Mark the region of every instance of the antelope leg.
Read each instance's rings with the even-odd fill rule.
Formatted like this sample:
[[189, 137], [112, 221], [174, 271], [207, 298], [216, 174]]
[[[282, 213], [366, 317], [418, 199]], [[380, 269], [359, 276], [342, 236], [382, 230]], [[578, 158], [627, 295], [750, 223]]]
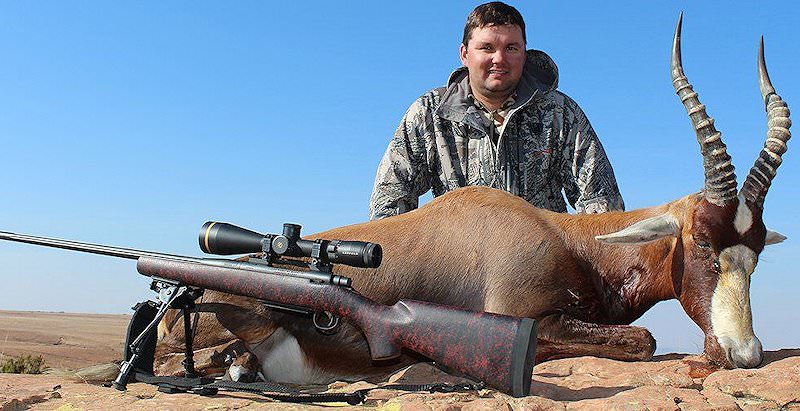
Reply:
[[585, 356], [592, 356], [627, 361], [638, 361], [649, 360], [655, 351], [656, 343], [651, 333], [646, 328], [626, 325], [611, 325], [597, 324], [581, 321], [564, 314], [555, 314], [544, 318], [539, 321], [539, 331], [537, 343], [536, 362], [562, 358]]
[[[224, 374], [230, 365], [240, 356], [248, 352], [243, 341], [237, 339], [213, 347], [209, 347], [198, 349], [194, 351], [195, 368], [199, 375], [208, 376]], [[156, 375], [169, 376], [184, 376], [184, 367], [182, 363], [185, 354], [176, 352], [155, 357], [154, 370]]]

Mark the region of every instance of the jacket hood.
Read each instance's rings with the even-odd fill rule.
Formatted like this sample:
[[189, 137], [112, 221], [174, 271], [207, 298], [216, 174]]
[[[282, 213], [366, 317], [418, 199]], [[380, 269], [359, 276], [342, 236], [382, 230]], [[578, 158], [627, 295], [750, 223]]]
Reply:
[[[538, 89], [542, 92], [551, 91], [556, 89], [558, 85], [558, 69], [551, 57], [541, 50], [526, 50], [527, 58], [523, 71], [521, 80], [526, 79]], [[450, 76], [447, 85], [449, 87], [453, 84], [461, 81], [468, 75], [468, 71], [466, 67], [460, 67], [453, 72]]]
[[[556, 64], [545, 52], [537, 50], [527, 50], [527, 58], [520, 81], [516, 88], [517, 96], [512, 108], [519, 107], [545, 93], [555, 90], [558, 84], [558, 72]], [[452, 72], [440, 104], [437, 110], [438, 115], [456, 121], [466, 121], [475, 127], [481, 129], [485, 128], [478, 115], [467, 115], [471, 111], [475, 111], [474, 107], [469, 101], [470, 88], [468, 78], [468, 71], [466, 67], [462, 67]]]

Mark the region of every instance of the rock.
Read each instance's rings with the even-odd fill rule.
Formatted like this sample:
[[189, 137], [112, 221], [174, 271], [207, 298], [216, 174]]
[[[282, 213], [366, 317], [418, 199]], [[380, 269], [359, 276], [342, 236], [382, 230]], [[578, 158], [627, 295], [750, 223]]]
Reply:
[[116, 363], [107, 363], [83, 368], [75, 372], [75, 376], [79, 381], [88, 382], [100, 383], [114, 380], [120, 371], [120, 365]]
[[649, 385], [635, 388], [621, 392], [605, 398], [597, 398], [581, 400], [568, 404], [567, 410], [593, 410], [600, 409], [623, 410], [640, 410], [647, 409], [670, 410], [678, 410], [688, 406], [693, 409], [705, 403], [705, 398], [698, 390], [659, 385]]
[[[643, 409], [684, 410], [712, 409], [717, 410], [800, 410], [800, 349], [788, 349], [765, 353], [765, 361], [759, 368], [748, 370], [720, 370], [709, 364], [700, 356], [675, 355], [659, 356], [648, 362], [631, 363], [588, 357], [558, 360], [537, 364], [534, 370], [533, 396], [516, 398], [488, 389], [478, 391], [451, 393], [410, 392], [386, 389], [376, 389], [370, 392], [365, 406], [386, 410], [461, 410], [468, 411], [491, 410], [639, 410]], [[55, 409], [161, 409], [202, 410], [275, 409], [279, 410], [324, 409], [316, 405], [280, 403], [251, 394], [223, 392], [213, 397], [205, 397], [189, 394], [166, 394], [157, 391], [156, 387], [139, 383], [129, 384], [129, 391], [122, 392], [56, 375], [22, 375], [0, 374], [0, 411], [34, 408]], [[448, 375], [430, 364], [415, 364], [391, 375], [378, 385], [468, 381], [461, 377]], [[373, 383], [361, 381], [356, 383], [337, 382], [317, 389], [342, 392], [374, 387]]]
[[744, 409], [779, 409], [791, 406], [800, 408], [800, 350], [782, 350], [766, 353], [764, 364], [759, 368], [747, 370], [741, 369], [714, 373], [705, 380], [703, 390], [707, 396], [734, 401], [738, 406]]

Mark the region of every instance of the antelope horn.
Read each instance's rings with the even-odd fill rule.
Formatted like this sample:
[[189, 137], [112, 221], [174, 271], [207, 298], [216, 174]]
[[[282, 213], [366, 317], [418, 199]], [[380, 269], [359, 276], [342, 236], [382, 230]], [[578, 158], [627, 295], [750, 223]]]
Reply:
[[714, 120], [706, 113], [704, 105], [700, 103], [696, 93], [684, 74], [681, 59], [681, 36], [682, 16], [681, 12], [677, 25], [673, 42], [671, 65], [671, 74], [674, 87], [690, 118], [696, 134], [703, 158], [704, 172], [704, 196], [711, 203], [720, 206], [736, 198], [737, 190], [736, 178], [730, 156], [727, 153], [726, 147], [721, 138], [721, 133], [714, 128]]
[[759, 46], [758, 65], [760, 89], [766, 107], [768, 128], [766, 142], [743, 184], [741, 191], [746, 200], [754, 203], [763, 209], [764, 199], [778, 168], [782, 162], [782, 156], [787, 150], [787, 142], [791, 136], [789, 129], [791, 125], [788, 106], [775, 91], [771, 83], [764, 60], [763, 35]]

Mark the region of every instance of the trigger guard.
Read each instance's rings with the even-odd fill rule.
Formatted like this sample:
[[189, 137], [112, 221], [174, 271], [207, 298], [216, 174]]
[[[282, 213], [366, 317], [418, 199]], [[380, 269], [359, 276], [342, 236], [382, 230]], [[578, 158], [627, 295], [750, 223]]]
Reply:
[[[315, 311], [312, 317], [312, 321], [314, 326], [319, 332], [323, 334], [330, 335], [336, 333], [336, 329], [339, 324], [340, 318], [327, 311]], [[325, 321], [326, 322], [321, 324], [321, 321]]]

